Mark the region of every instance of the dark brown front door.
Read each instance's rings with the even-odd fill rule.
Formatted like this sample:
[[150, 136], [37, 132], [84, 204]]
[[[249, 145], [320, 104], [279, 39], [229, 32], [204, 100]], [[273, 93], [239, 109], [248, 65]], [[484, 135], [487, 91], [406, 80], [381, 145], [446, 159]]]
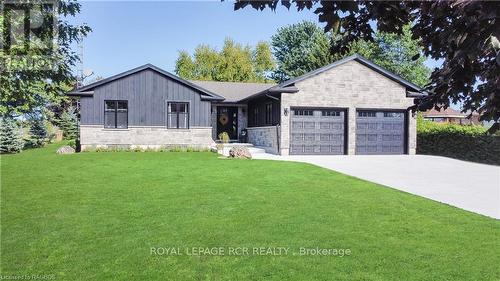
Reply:
[[237, 130], [238, 126], [237, 113], [238, 115], [237, 107], [217, 107], [217, 138], [221, 133], [225, 132], [228, 134], [231, 140], [238, 140], [238, 132]]

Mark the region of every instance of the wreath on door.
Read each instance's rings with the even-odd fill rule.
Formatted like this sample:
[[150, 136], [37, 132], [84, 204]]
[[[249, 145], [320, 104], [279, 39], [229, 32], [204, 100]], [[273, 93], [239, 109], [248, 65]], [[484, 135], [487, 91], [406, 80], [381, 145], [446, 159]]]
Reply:
[[219, 117], [219, 121], [222, 125], [226, 125], [228, 123], [229, 119], [227, 114], [224, 114]]

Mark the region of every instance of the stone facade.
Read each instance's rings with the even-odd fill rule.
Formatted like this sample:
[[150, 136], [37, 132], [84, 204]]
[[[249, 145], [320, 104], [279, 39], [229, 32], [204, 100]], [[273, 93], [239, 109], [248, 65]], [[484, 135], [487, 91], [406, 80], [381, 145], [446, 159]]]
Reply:
[[[281, 96], [281, 131], [280, 154], [289, 155], [290, 139], [290, 114], [284, 116], [284, 110], [294, 106], [331, 107], [346, 108], [348, 112], [348, 154], [355, 154], [356, 128], [356, 109], [406, 109], [413, 104], [413, 98], [406, 97], [406, 90], [404, 86], [361, 64], [353, 60], [296, 83], [299, 92], [290, 94], [285, 92]], [[409, 154], [415, 154], [416, 146], [416, 117], [409, 113]]]
[[248, 142], [256, 146], [262, 147], [266, 152], [275, 154], [279, 154], [278, 147], [278, 141], [279, 137], [278, 134], [280, 131], [280, 126], [267, 126], [265, 127], [253, 127], [247, 128], [248, 134]]
[[125, 129], [106, 129], [99, 125], [80, 125], [80, 135], [82, 150], [91, 147], [102, 147], [115, 146], [126, 147], [157, 148], [164, 146], [173, 147], [173, 146], [203, 148], [209, 148], [215, 144], [211, 136], [212, 131], [212, 127], [193, 127], [189, 129], [170, 129], [160, 126], [136, 126]]

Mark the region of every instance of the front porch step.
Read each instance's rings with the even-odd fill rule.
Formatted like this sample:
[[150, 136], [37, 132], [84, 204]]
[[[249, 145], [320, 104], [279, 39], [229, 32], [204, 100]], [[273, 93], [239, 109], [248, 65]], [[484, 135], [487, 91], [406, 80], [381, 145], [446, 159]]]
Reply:
[[253, 156], [255, 154], [261, 154], [266, 153], [265, 149], [257, 147], [249, 147], [248, 149], [251, 155]]
[[[223, 143], [222, 145], [225, 147], [238, 147], [238, 146], [240, 147], [244, 146], [242, 147], [253, 147], [254, 145], [250, 143]], [[216, 143], [219, 145], [222, 143]]]
[[[252, 156], [258, 154], [262, 154], [266, 153], [266, 152], [265, 148], [256, 146], [250, 143], [225, 143], [221, 145], [223, 145], [223, 149], [217, 152], [225, 156], [229, 156], [229, 151], [234, 147], [247, 147], [247, 148]], [[216, 146], [212, 148], [216, 151], [217, 151], [217, 144]]]
[[218, 150], [218, 149], [221, 144], [222, 143], [218, 143], [211, 149], [213, 149], [224, 156], [229, 156], [229, 151], [234, 147], [246, 147], [249, 149], [250, 153], [252, 154], [252, 152], [250, 150], [251, 149], [253, 148], [253, 144], [249, 143], [226, 143], [222, 144], [223, 148], [222, 150]]

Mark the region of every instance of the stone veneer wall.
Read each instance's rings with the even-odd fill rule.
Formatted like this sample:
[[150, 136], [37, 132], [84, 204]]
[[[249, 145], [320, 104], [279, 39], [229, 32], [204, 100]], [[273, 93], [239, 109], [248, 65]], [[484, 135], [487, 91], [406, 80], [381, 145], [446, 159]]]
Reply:
[[106, 129], [99, 125], [80, 125], [80, 139], [83, 150], [90, 147], [98, 147], [121, 146], [130, 147], [153, 148], [178, 146], [183, 147], [210, 148], [214, 143], [211, 135], [212, 131], [212, 127], [193, 127], [189, 129], [170, 129], [160, 126], [136, 126], [125, 129]]
[[[355, 61], [350, 61], [329, 70], [296, 83], [299, 92], [291, 94], [281, 93], [281, 105], [282, 109], [281, 116], [281, 155], [288, 155], [290, 143], [290, 114], [284, 116], [284, 109], [296, 106], [327, 107], [348, 108], [348, 154], [355, 154], [356, 128], [356, 109], [406, 109], [413, 104], [413, 98], [406, 98], [406, 89], [402, 85]], [[409, 154], [415, 154], [416, 146], [416, 117], [409, 113]]]
[[264, 127], [251, 127], [247, 128], [248, 134], [248, 142], [254, 144], [252, 145], [258, 146], [264, 148], [266, 152], [275, 154], [279, 154], [278, 147], [278, 139], [277, 130], [279, 133], [279, 128], [275, 126], [268, 126]]

